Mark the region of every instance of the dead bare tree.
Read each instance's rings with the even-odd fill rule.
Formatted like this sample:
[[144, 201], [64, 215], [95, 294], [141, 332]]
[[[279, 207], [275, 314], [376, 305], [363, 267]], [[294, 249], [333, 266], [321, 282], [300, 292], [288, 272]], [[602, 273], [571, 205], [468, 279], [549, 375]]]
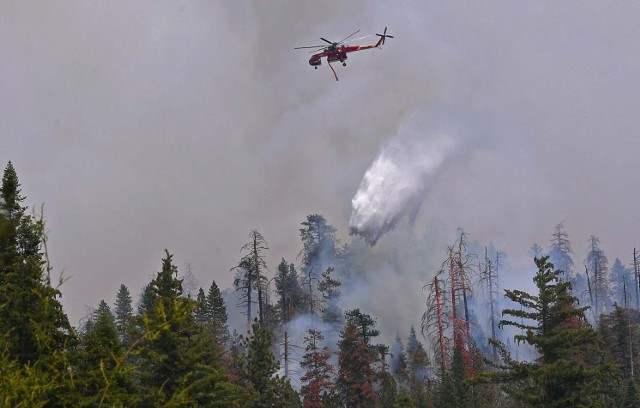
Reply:
[[445, 273], [441, 269], [428, 284], [423, 287], [423, 291], [428, 291], [427, 301], [426, 302], [427, 308], [422, 317], [421, 330], [424, 336], [429, 338], [434, 347], [434, 354], [439, 355], [440, 365], [443, 373], [447, 371], [447, 343], [445, 331], [448, 327], [448, 321], [446, 318], [448, 308], [446, 302], [446, 298], [443, 294], [444, 290], [444, 280], [440, 278]]
[[634, 270], [635, 283], [636, 305], [636, 309], [640, 309], [640, 273], [639, 269], [640, 263], [640, 254], [638, 254], [636, 249], [634, 246], [633, 253], [633, 262], [632, 262]]

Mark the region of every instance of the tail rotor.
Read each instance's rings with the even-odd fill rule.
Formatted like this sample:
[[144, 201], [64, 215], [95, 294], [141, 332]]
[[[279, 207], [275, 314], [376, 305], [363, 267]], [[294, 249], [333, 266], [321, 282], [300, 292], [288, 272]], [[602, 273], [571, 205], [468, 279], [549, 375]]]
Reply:
[[385, 27], [383, 34], [375, 34], [380, 37], [382, 38], [379, 41], [378, 45], [384, 45], [386, 37], [387, 38], [394, 38], [394, 36], [386, 34], [387, 30], [387, 27]]

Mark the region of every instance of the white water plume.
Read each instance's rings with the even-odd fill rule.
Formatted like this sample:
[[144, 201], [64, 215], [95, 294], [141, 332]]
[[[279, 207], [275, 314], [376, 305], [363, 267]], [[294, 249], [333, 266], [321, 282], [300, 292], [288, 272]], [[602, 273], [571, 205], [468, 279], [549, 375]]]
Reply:
[[435, 130], [429, 126], [417, 126], [414, 120], [399, 129], [397, 135], [383, 146], [377, 157], [366, 172], [356, 194], [352, 200], [352, 211], [349, 223], [351, 233], [361, 235], [369, 245], [374, 245], [383, 234], [393, 229], [399, 220], [406, 214], [409, 218], [409, 222], [413, 223], [426, 193], [446, 159], [450, 156], [457, 144], [446, 130], [440, 129]]

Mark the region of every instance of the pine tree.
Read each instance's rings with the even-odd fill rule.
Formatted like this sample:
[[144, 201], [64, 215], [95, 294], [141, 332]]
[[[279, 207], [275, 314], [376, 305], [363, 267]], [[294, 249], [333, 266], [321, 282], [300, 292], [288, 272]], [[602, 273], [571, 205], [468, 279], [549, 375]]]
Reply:
[[207, 311], [207, 301], [206, 296], [201, 286], [196, 297], [196, 302], [194, 312], [194, 322], [206, 328], [210, 324], [210, 320]]
[[410, 392], [407, 387], [401, 387], [399, 391], [398, 396], [394, 405], [393, 404], [393, 408], [418, 408], [414, 402]]
[[33, 363], [62, 349], [73, 339], [71, 326], [59, 300], [61, 296], [60, 291], [52, 287], [45, 269], [45, 260], [41, 248], [45, 235], [44, 221], [25, 214], [25, 207], [20, 206], [24, 198], [20, 194], [20, 184], [13, 165], [9, 162], [4, 172], [0, 197], [0, 331], [5, 335], [1, 342], [8, 349], [10, 358], [18, 360], [21, 364]]
[[139, 316], [148, 315], [153, 313], [154, 307], [153, 303], [154, 299], [150, 284], [147, 284], [142, 288], [138, 299], [137, 306], [137, 313]]
[[625, 308], [629, 307], [633, 298], [635, 297], [633, 286], [633, 280], [630, 272], [622, 263], [619, 258], [616, 258], [611, 269], [611, 281], [613, 285], [613, 301], [619, 305]]
[[275, 375], [279, 368], [279, 364], [275, 359], [271, 351], [272, 341], [272, 335], [256, 321], [252, 327], [252, 333], [244, 341], [244, 347], [246, 351], [246, 355], [244, 358], [244, 375], [246, 379], [258, 396], [252, 407], [291, 407], [300, 406], [300, 402], [295, 392], [288, 381]]
[[131, 406], [140, 402], [137, 390], [132, 377], [127, 374], [131, 368], [126, 362], [121, 362], [125, 367], [118, 367], [118, 357], [125, 351], [116, 326], [114, 317], [106, 302], [102, 300], [84, 325], [84, 330], [80, 338], [80, 348], [78, 355], [76, 387], [82, 392], [82, 400], [78, 403], [84, 406], [98, 406], [101, 400], [103, 404], [114, 406]]
[[341, 395], [346, 406], [352, 408], [365, 408], [377, 406], [380, 398], [375, 389], [374, 384], [376, 377], [375, 371], [372, 366], [374, 362], [374, 357], [372, 351], [363, 338], [362, 333], [352, 319], [347, 319], [347, 323], [340, 336], [339, 347], [339, 372], [336, 384], [338, 390]]
[[506, 296], [515, 303], [522, 305], [524, 309], [504, 309], [503, 315], [511, 316], [515, 320], [501, 320], [500, 327], [511, 326], [526, 332], [515, 336], [515, 341], [527, 343], [535, 347], [540, 357], [534, 362], [519, 362], [512, 359], [504, 346], [497, 341], [503, 363], [501, 372], [485, 374], [483, 378], [489, 378], [495, 382], [504, 384], [504, 389], [517, 400], [542, 407], [593, 406], [604, 406], [604, 394], [601, 388], [613, 375], [613, 366], [603, 362], [597, 351], [598, 334], [587, 324], [584, 314], [585, 308], [579, 308], [575, 306], [577, 299], [571, 295], [571, 283], [560, 278], [564, 271], [554, 269], [547, 257], [535, 260], [538, 270], [534, 280], [538, 290], [538, 295], [534, 295], [518, 290], [506, 290]]
[[414, 350], [408, 356], [409, 375], [411, 383], [415, 388], [419, 383], [422, 387], [426, 382], [430, 363], [428, 355], [422, 343], [418, 342]]
[[252, 269], [251, 274], [255, 279], [254, 283], [258, 298], [258, 318], [260, 323], [264, 323], [265, 315], [264, 311], [266, 303], [266, 289], [267, 280], [264, 273], [267, 268], [265, 258], [265, 252], [269, 249], [265, 239], [258, 231], [252, 230], [250, 234], [250, 241], [243, 246], [242, 250], [246, 251], [248, 257], [252, 260], [249, 264]]
[[319, 330], [308, 329], [308, 335], [303, 339], [306, 345], [303, 359], [300, 364], [306, 371], [304, 375], [300, 378], [301, 386], [301, 392], [305, 408], [322, 408], [325, 404], [322, 402], [330, 399], [333, 387], [333, 366], [328, 363], [331, 353], [326, 345], [321, 348], [319, 344], [325, 339]]
[[143, 406], [178, 405], [194, 400], [201, 404], [205, 404], [209, 401], [226, 401], [227, 406], [232, 406], [242, 399], [244, 394], [238, 387], [229, 383], [221, 369], [219, 354], [214, 339], [200, 326], [195, 323], [193, 317], [195, 302], [183, 296], [181, 281], [178, 277], [177, 268], [172, 261], [173, 256], [167, 250], [162, 261], [162, 269], [150, 283], [146, 291], [150, 309], [141, 319], [146, 333], [150, 333], [141, 346], [140, 382], [144, 390]]
[[608, 305], [612, 304], [611, 299], [612, 292], [608, 264], [608, 260], [603, 251], [599, 248], [600, 240], [594, 235], [592, 235], [587, 249], [586, 265], [590, 278], [591, 287], [590, 289], [593, 295], [593, 305], [595, 312], [596, 318], [599, 318], [600, 314], [606, 312]]
[[[500, 315], [500, 309], [498, 303], [499, 296], [498, 283], [498, 278], [499, 262], [501, 258], [501, 251], [496, 251], [496, 262], [489, 258], [487, 246], [485, 248], [485, 254], [484, 267], [481, 273], [481, 282], [485, 285], [486, 293], [486, 297], [488, 301], [488, 308], [492, 338], [497, 338], [497, 326]], [[497, 362], [497, 349], [494, 345], [492, 348], [492, 359]]]
[[283, 257], [277, 268], [275, 277], [274, 277], [276, 292], [279, 298], [278, 305], [278, 311], [279, 319], [283, 324], [290, 320], [289, 308], [290, 298], [288, 288], [288, 274], [289, 266], [286, 260]]
[[294, 264], [287, 262], [283, 257], [277, 268], [275, 279], [276, 294], [278, 295], [278, 301], [277, 312], [280, 322], [285, 323], [291, 320], [296, 314], [304, 312], [306, 305], [306, 299], [300, 284], [300, 280]]
[[133, 314], [132, 299], [128, 288], [122, 283], [116, 297], [115, 308], [115, 324], [119, 334], [120, 338], [125, 346], [130, 345], [132, 340], [133, 326]]
[[362, 339], [365, 345], [370, 345], [371, 338], [379, 336], [380, 332], [375, 328], [376, 324], [376, 320], [369, 315], [361, 312], [359, 308], [358, 308], [345, 312], [345, 318], [349, 321], [353, 323]]
[[624, 397], [624, 401], [622, 407], [625, 408], [635, 408], [640, 407], [640, 391], [638, 385], [633, 381], [627, 381], [626, 389]]
[[[564, 223], [560, 222], [555, 227], [554, 232], [552, 235], [551, 246], [549, 250], [549, 260], [556, 268], [564, 272], [566, 277], [570, 280], [574, 280], [574, 273], [573, 269], [574, 263], [571, 257], [573, 253], [569, 239], [569, 237], [564, 227]], [[539, 254], [534, 256], [539, 258]]]
[[148, 340], [145, 346], [143, 355], [145, 364], [142, 371], [142, 383], [150, 391], [149, 395], [156, 404], [166, 400], [178, 390], [180, 385], [180, 380], [186, 373], [188, 368], [183, 365], [182, 346], [182, 338], [192, 321], [191, 315], [193, 308], [192, 303], [182, 297], [182, 283], [177, 276], [177, 267], [172, 263], [173, 256], [165, 249], [165, 256], [162, 260], [162, 269], [148, 285], [145, 291], [147, 304], [144, 323], [146, 330], [158, 330], [158, 334]]
[[409, 383], [409, 369], [407, 356], [405, 352], [403, 344], [399, 334], [397, 334], [394, 344], [391, 348], [391, 371], [396, 381], [400, 387], [406, 387]]
[[335, 235], [336, 229], [327, 223], [324, 216], [317, 214], [307, 215], [307, 220], [301, 223], [300, 235], [303, 244], [303, 248], [299, 255], [305, 268], [305, 273], [310, 269], [315, 267], [320, 270], [324, 270], [333, 265], [325, 263], [328, 259], [330, 261], [334, 260], [337, 252], [337, 241]]
[[603, 314], [599, 321], [598, 331], [606, 347], [606, 351], [614, 362], [617, 364], [622, 374], [623, 378], [631, 380], [640, 368], [640, 328], [637, 322], [631, 316], [632, 312], [636, 317], [638, 312], [623, 308], [619, 306], [615, 306], [613, 311], [609, 314]]
[[323, 322], [330, 324], [335, 328], [342, 323], [342, 312], [338, 304], [341, 295], [340, 288], [341, 284], [340, 280], [332, 277], [332, 273], [334, 272], [334, 268], [330, 267], [325, 270], [322, 274], [322, 278], [318, 283], [318, 290], [322, 296], [322, 304], [321, 313]]
[[241, 303], [237, 306], [246, 308], [247, 326], [251, 325], [252, 318], [253, 292], [254, 288], [257, 284], [257, 277], [255, 274], [255, 269], [252, 265], [253, 261], [250, 256], [244, 256], [236, 267], [232, 268], [236, 273], [234, 281], [234, 286], [240, 294]]
[[219, 287], [214, 280], [209, 288], [206, 299], [206, 308], [211, 324], [210, 332], [214, 337], [219, 346], [224, 349], [229, 341], [230, 337], [228, 325], [228, 318], [227, 309]]

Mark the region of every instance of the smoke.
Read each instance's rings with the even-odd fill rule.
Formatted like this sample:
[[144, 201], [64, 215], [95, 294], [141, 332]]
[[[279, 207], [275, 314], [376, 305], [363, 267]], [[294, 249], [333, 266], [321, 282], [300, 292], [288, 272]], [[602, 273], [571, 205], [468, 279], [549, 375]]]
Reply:
[[368, 244], [373, 246], [383, 234], [395, 228], [399, 220], [407, 216], [410, 223], [414, 223], [423, 200], [429, 188], [438, 177], [445, 162], [451, 158], [455, 152], [461, 150], [448, 129], [433, 123], [425, 124], [420, 113], [414, 113], [400, 127], [396, 135], [383, 146], [375, 160], [366, 172], [352, 201], [352, 211], [349, 222], [350, 231], [363, 237]]

